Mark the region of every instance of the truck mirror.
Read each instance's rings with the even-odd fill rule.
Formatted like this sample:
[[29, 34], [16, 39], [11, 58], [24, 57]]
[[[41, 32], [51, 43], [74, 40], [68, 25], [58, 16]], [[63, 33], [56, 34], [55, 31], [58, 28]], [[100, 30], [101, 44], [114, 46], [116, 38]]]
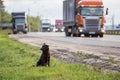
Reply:
[[106, 8], [106, 15], [108, 15], [108, 10], [110, 9]]

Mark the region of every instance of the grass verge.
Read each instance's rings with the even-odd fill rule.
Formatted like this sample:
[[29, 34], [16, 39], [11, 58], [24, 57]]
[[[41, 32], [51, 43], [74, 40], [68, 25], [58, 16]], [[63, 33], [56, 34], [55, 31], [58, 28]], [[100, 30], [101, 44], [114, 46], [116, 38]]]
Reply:
[[9, 31], [5, 32], [1, 31], [3, 32], [0, 32], [0, 80], [119, 80], [120, 78], [120, 73], [111, 73], [113, 72], [106, 73], [102, 73], [98, 71], [94, 71], [93, 67], [87, 65], [79, 64], [69, 64], [62, 62], [59, 61], [54, 58], [51, 59], [51, 66], [49, 67], [35, 67], [35, 65], [38, 59], [39, 59], [40, 53], [39, 48], [23, 44], [17, 41], [11, 39], [7, 37], [7, 35]]

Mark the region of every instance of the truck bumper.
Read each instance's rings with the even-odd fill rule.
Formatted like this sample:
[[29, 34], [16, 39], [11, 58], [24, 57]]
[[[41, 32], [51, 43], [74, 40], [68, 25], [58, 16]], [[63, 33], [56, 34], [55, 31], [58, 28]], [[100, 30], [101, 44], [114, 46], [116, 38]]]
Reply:
[[100, 30], [92, 32], [91, 32], [87, 30], [80, 30], [79, 32], [80, 34], [84, 34], [95, 35], [100, 35], [105, 33], [105, 31], [104, 30]]

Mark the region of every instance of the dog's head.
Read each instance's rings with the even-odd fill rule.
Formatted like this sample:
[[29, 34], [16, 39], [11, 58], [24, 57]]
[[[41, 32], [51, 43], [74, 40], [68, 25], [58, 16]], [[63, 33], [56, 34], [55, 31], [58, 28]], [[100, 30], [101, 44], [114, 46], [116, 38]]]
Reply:
[[49, 46], [44, 43], [42, 46], [43, 47], [39, 50], [45, 51], [48, 51], [49, 50]]

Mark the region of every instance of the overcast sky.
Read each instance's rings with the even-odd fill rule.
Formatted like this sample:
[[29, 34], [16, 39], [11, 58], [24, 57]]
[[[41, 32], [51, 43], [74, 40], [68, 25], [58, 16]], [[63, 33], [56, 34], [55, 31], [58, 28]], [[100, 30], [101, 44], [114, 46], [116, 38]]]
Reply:
[[[48, 18], [53, 20], [58, 19], [62, 19], [62, 6], [63, 0], [4, 0], [4, 3], [6, 7], [6, 10], [11, 13], [11, 12], [24, 11], [28, 14], [28, 8], [30, 12], [30, 15], [35, 16], [39, 15], [40, 16], [43, 18]], [[111, 12], [118, 13], [120, 14], [119, 11], [120, 13], [120, 0], [103, 0], [104, 2], [105, 7], [109, 8], [110, 11], [110, 14], [112, 14]]]

